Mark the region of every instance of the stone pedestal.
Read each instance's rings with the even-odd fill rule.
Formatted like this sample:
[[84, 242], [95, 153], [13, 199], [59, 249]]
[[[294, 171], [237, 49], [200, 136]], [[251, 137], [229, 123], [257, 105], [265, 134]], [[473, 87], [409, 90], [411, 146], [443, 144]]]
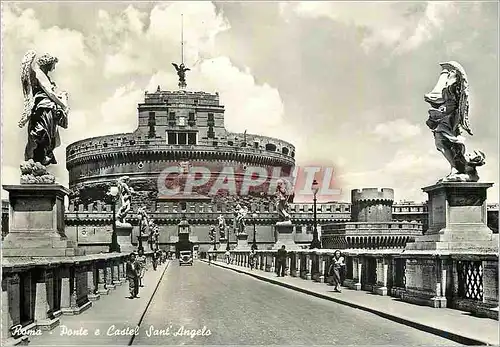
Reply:
[[246, 233], [239, 233], [241, 234], [237, 234], [237, 245], [235, 249], [236, 250], [249, 250], [250, 248], [250, 246], [248, 244], [248, 234]]
[[402, 254], [406, 259], [405, 277], [406, 287], [400, 296], [403, 301], [426, 305], [438, 308], [449, 307], [450, 303], [446, 293], [452, 289], [451, 284], [459, 279], [452, 280], [457, 274], [457, 265], [453, 257], [466, 259], [471, 256], [479, 259], [492, 254], [498, 254], [498, 240], [487, 226], [487, 207], [486, 202], [487, 190], [493, 183], [463, 182], [443, 182], [422, 189], [428, 193], [429, 227], [426, 235], [418, 237], [412, 242], [407, 244]]
[[70, 192], [59, 184], [24, 184], [22, 185], [4, 185], [3, 188], [9, 192], [9, 202], [10, 206], [9, 217], [9, 232], [3, 243], [3, 256], [10, 257], [44, 256], [61, 257], [67, 256], [84, 255], [84, 251], [77, 248], [76, 243], [68, 239], [65, 233], [64, 212], [64, 197]]
[[301, 248], [295, 243], [295, 234], [294, 225], [290, 223], [285, 223], [287, 222], [282, 223], [278, 222], [275, 226], [276, 242], [272, 249], [275, 250], [280, 249], [284, 244], [287, 250], [297, 250]]
[[130, 253], [136, 250], [135, 249], [135, 248], [131, 241], [132, 233], [132, 227], [130, 224], [126, 223], [116, 223], [115, 229], [116, 227], [117, 243], [119, 244], [121, 253]]
[[142, 245], [142, 249], [143, 247], [144, 252], [149, 251], [150, 251], [149, 243], [148, 242], [149, 238], [148, 235], [140, 234], [137, 236], [138, 242], [137, 249], [139, 249], [139, 245], [143, 244]]
[[461, 182], [443, 182], [422, 189], [428, 193], [429, 228], [425, 236], [416, 237], [415, 242], [407, 243], [404, 254], [409, 254], [413, 251], [433, 251], [479, 253], [498, 252], [498, 244], [493, 238], [493, 233], [487, 225], [487, 206], [486, 202], [487, 190], [493, 183]]

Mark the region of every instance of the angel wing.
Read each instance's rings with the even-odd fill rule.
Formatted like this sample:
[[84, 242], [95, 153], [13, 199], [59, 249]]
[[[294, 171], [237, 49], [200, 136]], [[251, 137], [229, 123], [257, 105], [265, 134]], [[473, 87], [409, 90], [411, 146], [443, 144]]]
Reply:
[[34, 105], [33, 90], [33, 85], [34, 81], [32, 79], [33, 75], [32, 64], [36, 57], [36, 52], [33, 50], [29, 50], [24, 56], [21, 63], [21, 82], [23, 91], [24, 99], [24, 106], [22, 115], [18, 125], [22, 129], [28, 121], [31, 114], [32, 109]]
[[462, 77], [459, 104], [458, 110], [459, 114], [459, 124], [466, 132], [472, 136], [473, 134], [470, 128], [470, 124], [468, 115], [469, 115], [468, 89], [467, 80]]
[[178, 72], [179, 71], [179, 67], [176, 63], [172, 63], [172, 64], [175, 68]]
[[185, 68], [184, 71], [192, 71], [188, 68]]

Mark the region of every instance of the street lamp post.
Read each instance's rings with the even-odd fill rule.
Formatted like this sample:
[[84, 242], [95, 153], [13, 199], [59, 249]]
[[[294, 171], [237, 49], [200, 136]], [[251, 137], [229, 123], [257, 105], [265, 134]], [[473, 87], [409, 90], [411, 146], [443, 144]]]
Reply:
[[257, 213], [254, 212], [252, 215], [253, 225], [253, 240], [252, 249], [257, 250], [256, 235], [256, 220], [258, 216]]
[[317, 228], [317, 212], [316, 206], [317, 200], [316, 196], [319, 189], [319, 185], [317, 181], [315, 180], [314, 180], [312, 185], [313, 195], [314, 193], [313, 204], [313, 221], [314, 225], [313, 234], [313, 239], [310, 246], [310, 249], [317, 249], [321, 248], [321, 241], [319, 240]]
[[118, 187], [114, 186], [110, 188], [108, 194], [111, 198], [112, 206], [112, 240], [109, 249], [110, 252], [121, 252], [120, 247], [118, 243], [116, 229], [116, 200], [119, 192], [118, 191]]

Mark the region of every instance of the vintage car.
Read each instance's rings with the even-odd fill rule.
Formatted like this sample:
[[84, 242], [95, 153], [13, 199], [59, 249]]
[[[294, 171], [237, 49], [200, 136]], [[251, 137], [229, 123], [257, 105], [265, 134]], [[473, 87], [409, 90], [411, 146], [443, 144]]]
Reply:
[[179, 265], [193, 265], [193, 256], [191, 251], [180, 251]]

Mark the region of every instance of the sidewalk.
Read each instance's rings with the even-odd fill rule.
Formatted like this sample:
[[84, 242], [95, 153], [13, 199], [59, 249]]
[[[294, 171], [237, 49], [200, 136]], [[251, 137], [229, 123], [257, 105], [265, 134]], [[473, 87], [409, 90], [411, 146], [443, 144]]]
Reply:
[[499, 324], [497, 320], [475, 317], [461, 311], [452, 309], [439, 309], [402, 302], [398, 299], [393, 297], [376, 295], [365, 291], [357, 291], [343, 288], [342, 293], [333, 293], [333, 287], [326, 284], [289, 276], [278, 278], [274, 272], [267, 272], [260, 270], [251, 270], [245, 267], [227, 264], [220, 261], [212, 261], [212, 264], [248, 275], [258, 279], [294, 290], [372, 313], [387, 319], [467, 345], [499, 345]]
[[[164, 264], [160, 265], [155, 272], [150, 263], [144, 277], [144, 287], [140, 287], [139, 298], [135, 299], [129, 299], [128, 281], [110, 291], [108, 295], [101, 295], [100, 299], [94, 302], [91, 308], [79, 315], [69, 316], [60, 316], [60, 325], [50, 331], [44, 331], [42, 336], [29, 336], [30, 346], [88, 345], [127, 346], [131, 341], [134, 330], [139, 324], [169, 264], [169, 260]], [[73, 334], [64, 333], [64, 327], [70, 330]], [[86, 328], [87, 334], [83, 334]], [[98, 336], [97, 331], [101, 332]]]

